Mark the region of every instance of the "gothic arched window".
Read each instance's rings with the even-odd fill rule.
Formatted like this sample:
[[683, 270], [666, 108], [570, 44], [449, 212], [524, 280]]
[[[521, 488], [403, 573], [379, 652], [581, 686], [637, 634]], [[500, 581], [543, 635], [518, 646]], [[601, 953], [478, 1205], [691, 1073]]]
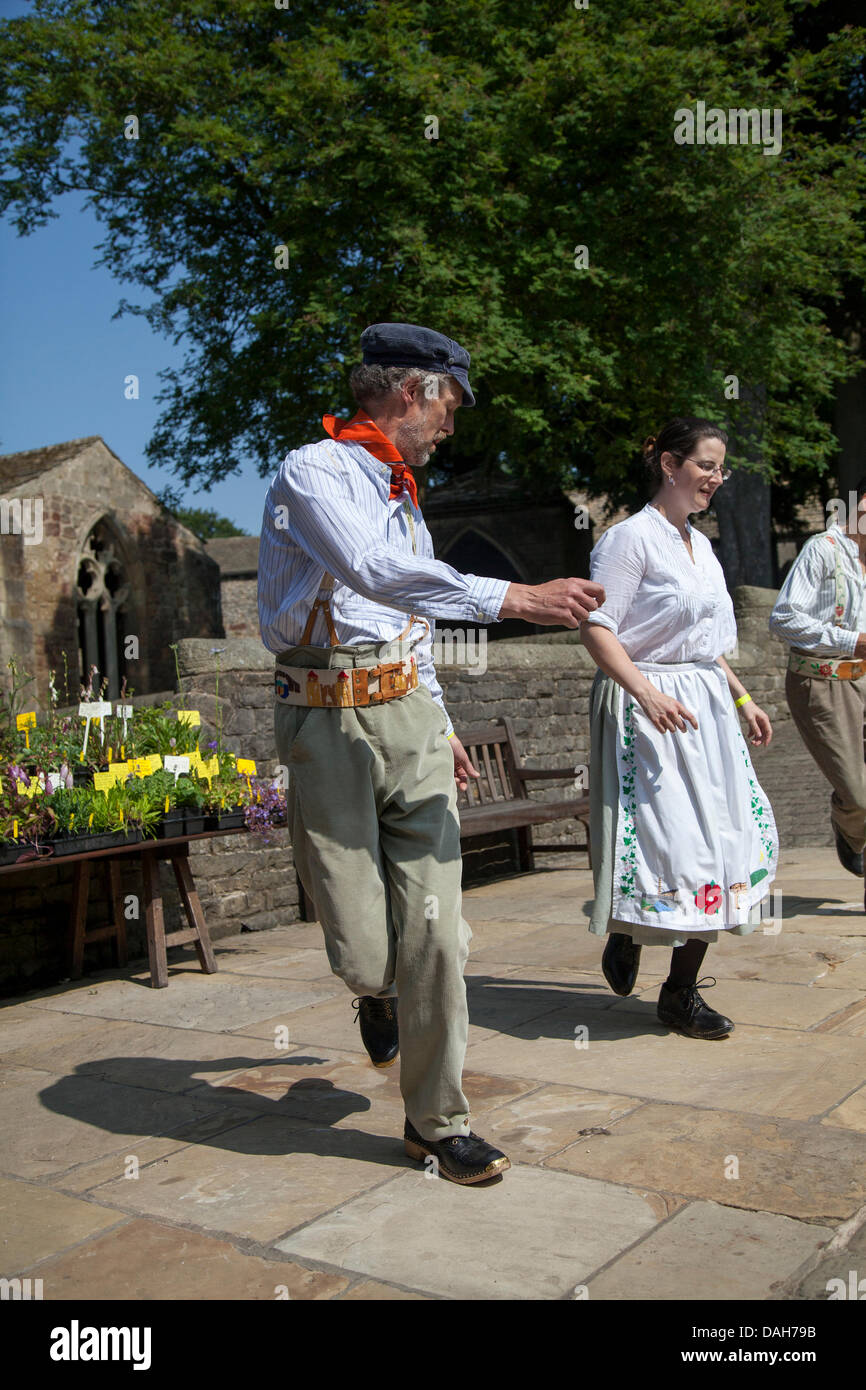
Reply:
[[113, 534], [103, 522], [99, 522], [91, 531], [83, 548], [77, 567], [77, 599], [80, 678], [83, 685], [88, 686], [91, 667], [97, 666], [98, 675], [94, 680], [94, 691], [104, 677], [108, 677], [107, 698], [118, 699], [125, 668], [123, 646], [129, 585], [118, 544]]

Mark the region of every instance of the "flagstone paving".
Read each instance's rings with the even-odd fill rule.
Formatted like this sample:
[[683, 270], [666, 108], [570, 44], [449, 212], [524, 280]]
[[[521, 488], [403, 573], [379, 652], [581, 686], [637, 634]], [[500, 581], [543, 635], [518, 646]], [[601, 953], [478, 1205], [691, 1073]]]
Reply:
[[628, 1000], [612, 995], [599, 968], [603, 943], [586, 932], [592, 875], [555, 864], [466, 892], [464, 910], [474, 934], [467, 972], [471, 1022], [465, 1077], [474, 1128], [509, 1153], [514, 1167], [501, 1179], [475, 1188], [457, 1188], [404, 1157], [398, 1066], [377, 1072], [365, 1056], [348, 991], [329, 972], [318, 926], [298, 923], [217, 942], [218, 974], [206, 977], [189, 949], [171, 951], [169, 988], [154, 991], [140, 962], [11, 1000], [0, 1011], [0, 1277], [41, 1278], [44, 1299], [356, 1300], [471, 1299], [819, 1299], [866, 1276], [866, 923], [858, 882], [841, 869], [832, 850], [800, 848], [782, 858], [775, 916], [746, 938], [723, 937], [709, 951], [703, 973], [718, 980], [708, 998], [737, 1022], [729, 1039], [702, 1043], [671, 1033], [656, 1021], [655, 1004], [668, 953], [644, 949], [638, 988]]

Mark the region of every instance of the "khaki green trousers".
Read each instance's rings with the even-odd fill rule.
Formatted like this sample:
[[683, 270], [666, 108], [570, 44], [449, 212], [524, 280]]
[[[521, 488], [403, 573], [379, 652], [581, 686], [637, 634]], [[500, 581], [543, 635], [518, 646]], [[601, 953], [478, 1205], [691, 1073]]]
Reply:
[[[468, 1013], [463, 973], [472, 932], [460, 913], [462, 865], [453, 758], [444, 714], [423, 683], [409, 694], [381, 705], [346, 708], [319, 708], [275, 703], [276, 744], [280, 762], [289, 768], [288, 821], [296, 868], [321, 925], [331, 968], [356, 996], [398, 996], [401, 1089], [408, 1119], [424, 1139], [435, 1140], [469, 1132], [468, 1104], [461, 1087], [468, 1028]], [[276, 656], [281, 664], [305, 667], [371, 666], [406, 655], [385, 643], [347, 646], [290, 648]]]
[[866, 703], [866, 676], [855, 682], [811, 677], [788, 671], [786, 675], [786, 694], [792, 717], [811, 755], [832, 786], [831, 821], [855, 852], [861, 852], [866, 844], [866, 764], [864, 760], [864, 707]]

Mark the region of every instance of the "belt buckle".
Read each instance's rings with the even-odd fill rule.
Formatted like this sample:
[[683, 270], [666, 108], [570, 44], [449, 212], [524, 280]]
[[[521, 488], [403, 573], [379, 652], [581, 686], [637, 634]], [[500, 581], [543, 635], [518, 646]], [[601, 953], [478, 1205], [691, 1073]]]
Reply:
[[398, 697], [407, 692], [409, 688], [408, 681], [402, 661], [383, 664], [380, 668], [380, 700], [385, 701]]

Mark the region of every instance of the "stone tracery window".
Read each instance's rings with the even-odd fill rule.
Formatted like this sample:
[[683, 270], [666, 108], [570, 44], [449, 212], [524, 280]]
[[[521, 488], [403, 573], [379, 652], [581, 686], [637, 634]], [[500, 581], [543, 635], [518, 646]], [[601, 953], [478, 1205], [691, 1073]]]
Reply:
[[88, 685], [90, 668], [95, 665], [99, 673], [94, 682], [94, 689], [106, 675], [108, 679], [107, 698], [118, 699], [125, 668], [123, 641], [127, 623], [127, 605], [130, 589], [120, 548], [112, 532], [102, 521], [91, 530], [81, 553], [77, 568], [77, 588], [79, 664], [81, 684]]

